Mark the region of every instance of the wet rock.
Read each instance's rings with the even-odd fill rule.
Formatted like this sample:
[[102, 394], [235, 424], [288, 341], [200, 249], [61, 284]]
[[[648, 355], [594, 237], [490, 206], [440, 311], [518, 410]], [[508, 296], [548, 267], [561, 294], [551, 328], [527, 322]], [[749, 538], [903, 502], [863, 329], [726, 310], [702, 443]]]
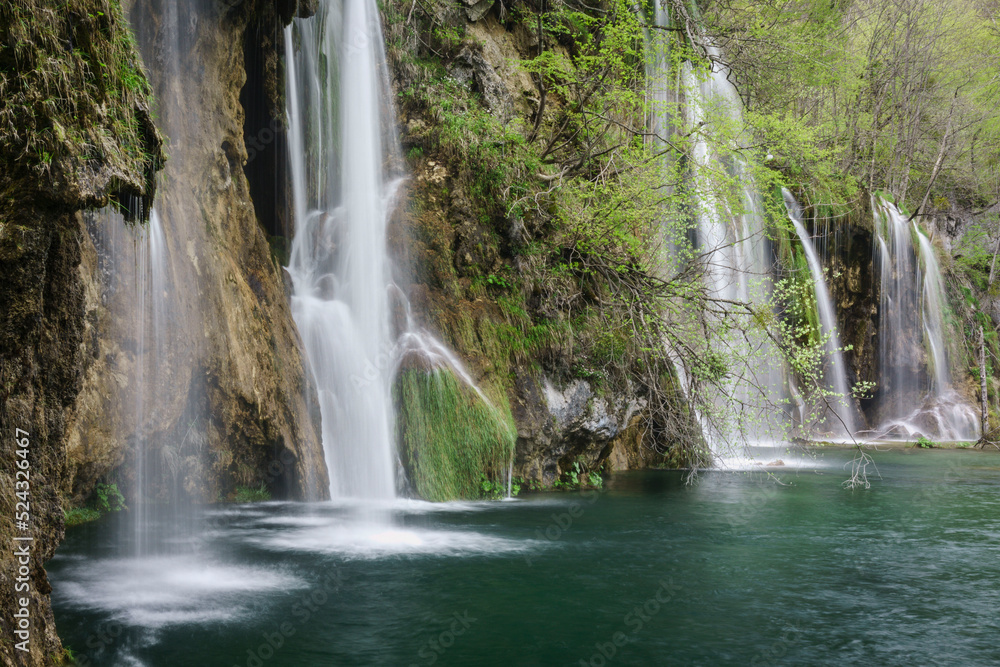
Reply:
[[603, 466], [618, 470], [649, 466], [652, 451], [643, 452], [640, 447], [641, 421], [640, 416], [645, 402], [623, 396], [615, 399], [595, 394], [593, 387], [585, 379], [574, 380], [561, 387], [546, 377], [519, 376], [516, 387], [517, 399], [512, 406], [518, 427], [517, 458], [520, 475], [527, 479], [549, 486], [580, 460], [587, 470], [595, 471]]

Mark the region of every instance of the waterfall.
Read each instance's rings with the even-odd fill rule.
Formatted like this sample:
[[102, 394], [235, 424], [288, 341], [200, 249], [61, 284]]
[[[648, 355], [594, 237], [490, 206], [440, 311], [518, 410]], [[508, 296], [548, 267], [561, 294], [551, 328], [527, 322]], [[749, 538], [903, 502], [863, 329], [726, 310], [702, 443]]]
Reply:
[[891, 415], [897, 418], [910, 412], [908, 405], [912, 406], [922, 392], [923, 380], [920, 376], [923, 368], [920, 358], [919, 325], [919, 279], [909, 223], [896, 207], [887, 202], [872, 202], [876, 218], [876, 253], [879, 258], [880, 278], [879, 327], [879, 377], [880, 411], [883, 417]]
[[164, 231], [157, 209], [152, 210], [148, 223], [129, 225], [119, 213], [107, 208], [86, 215], [88, 233], [96, 253], [102, 303], [111, 315], [111, 334], [132, 352], [123, 378], [126, 384], [118, 400], [122, 406], [123, 424], [121, 434], [129, 443], [133, 460], [128, 534], [131, 544], [126, 551], [135, 556], [147, 555], [153, 549], [151, 541], [154, 537], [152, 512], [158, 493], [156, 483], [163, 471], [156, 451], [149, 446], [151, 422], [157, 410], [162, 381], [165, 346], [171, 324], [165, 294], [168, 289], [168, 267]]
[[[881, 417], [880, 437], [909, 439], [921, 435], [946, 441], [975, 440], [979, 434], [978, 415], [952, 386], [950, 363], [945, 335], [945, 302], [943, 281], [935, 250], [928, 237], [892, 203], [882, 200], [873, 202], [876, 219], [876, 252], [881, 273], [879, 318], [881, 399], [880, 403]], [[919, 248], [919, 270], [914, 244]]]
[[922, 312], [926, 345], [929, 349], [933, 373], [932, 377], [933, 417], [940, 437], [945, 440], [978, 440], [980, 431], [979, 418], [974, 408], [955, 391], [951, 384], [951, 371], [944, 331], [944, 314], [945, 304], [943, 280], [935, 251], [930, 241], [914, 223], [914, 227], [919, 241], [920, 253], [924, 268]]
[[393, 440], [394, 426], [390, 387], [394, 343], [391, 332], [388, 288], [392, 281], [386, 247], [386, 226], [396, 185], [384, 168], [396, 141], [387, 128], [394, 128], [378, 11], [374, 0], [321, 0], [315, 17], [297, 20], [285, 32], [290, 159], [293, 185], [295, 232], [288, 271], [293, 282], [292, 313], [301, 335], [317, 390], [322, 422], [322, 437], [330, 479], [331, 497], [392, 498], [395, 494]]
[[930, 353], [929, 359], [932, 369], [932, 392], [939, 397], [950, 388], [950, 371], [945, 347], [943, 327], [943, 283], [935, 252], [929, 240], [914, 223], [914, 229], [919, 242], [920, 255], [923, 265], [923, 288], [922, 311], [923, 327]]
[[[685, 112], [687, 125], [695, 134], [692, 153], [692, 178], [697, 197], [698, 250], [703, 255], [709, 292], [716, 298], [766, 308], [770, 296], [771, 264], [760, 198], [746, 164], [734, 152], [735, 144], [719, 150], [707, 139], [701, 127], [722, 124], [722, 129], [715, 141], [716, 145], [726, 141], [726, 122], [742, 128], [743, 118], [742, 103], [735, 88], [728, 80], [728, 70], [718, 62], [716, 48], [707, 47], [713, 63], [708, 77], [700, 81], [690, 64], [685, 65], [682, 75], [688, 96]], [[711, 426], [703, 422], [705, 434], [717, 458], [729, 458], [738, 438], [748, 445], [771, 444], [783, 440], [787, 423], [786, 412], [789, 401], [784, 363], [767, 336], [750, 328], [748, 337], [739, 332], [724, 343], [734, 353], [730, 397], [719, 397], [719, 402], [742, 405], [737, 428]], [[657, 126], [662, 125], [667, 119], [657, 117]]]
[[818, 255], [813, 243], [802, 222], [802, 211], [798, 203], [788, 191], [783, 188], [783, 194], [789, 218], [792, 222], [805, 252], [813, 284], [821, 329], [820, 334], [824, 344], [825, 356], [823, 367], [823, 376], [831, 391], [835, 394], [829, 402], [829, 411], [836, 414], [828, 418], [828, 423], [839, 436], [850, 437], [858, 430], [858, 422], [846, 373], [846, 365], [841, 348], [835, 310]]
[[[159, 213], [153, 208], [147, 225], [133, 228], [132, 232], [136, 258], [135, 297], [136, 356], [134, 397], [135, 405], [135, 498], [133, 505], [135, 540], [134, 551], [136, 555], [146, 555], [150, 549], [149, 540], [152, 522], [151, 511], [152, 482], [160, 471], [151, 459], [152, 452], [148, 448], [144, 425], [154, 404], [146, 401], [147, 397], [155, 401], [167, 318], [163, 295], [166, 290], [166, 245]], [[125, 224], [119, 218], [110, 224]]]

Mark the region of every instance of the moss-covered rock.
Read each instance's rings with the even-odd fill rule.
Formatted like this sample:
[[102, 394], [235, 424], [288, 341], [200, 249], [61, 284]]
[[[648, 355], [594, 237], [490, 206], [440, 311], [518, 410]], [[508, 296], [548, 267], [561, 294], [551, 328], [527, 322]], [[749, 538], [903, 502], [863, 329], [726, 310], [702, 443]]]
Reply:
[[155, 174], [163, 162], [160, 138], [151, 116], [151, 89], [120, 3], [116, 0], [28, 0], [0, 5], [0, 161], [4, 166], [6, 187], [0, 188], [1, 206], [10, 206], [12, 201], [43, 197], [48, 206], [60, 206], [71, 210], [117, 204], [130, 219], [147, 217], [156, 188]]
[[449, 370], [406, 369], [400, 373], [394, 385], [401, 458], [412, 490], [421, 498], [436, 501], [481, 497], [484, 493], [482, 483], [485, 479], [489, 484], [505, 483], [509, 465], [512, 460], [517, 432], [505, 399], [495, 405], [476, 389], [464, 384]]

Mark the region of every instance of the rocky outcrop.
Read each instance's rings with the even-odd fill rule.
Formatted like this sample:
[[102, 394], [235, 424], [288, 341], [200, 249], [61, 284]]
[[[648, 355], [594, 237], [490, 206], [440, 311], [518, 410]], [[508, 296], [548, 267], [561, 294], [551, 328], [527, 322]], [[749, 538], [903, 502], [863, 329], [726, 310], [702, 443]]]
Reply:
[[[150, 87], [119, 2], [105, 0], [31, 1], [0, 6], [0, 64], [6, 75], [0, 79], [0, 269], [0, 417], [0, 521], [5, 548], [0, 558], [0, 665], [49, 665], [61, 658], [43, 565], [63, 538], [63, 504], [85, 500], [97, 480], [117, 481], [130, 492], [137, 441], [161, 473], [148, 494], [180, 493], [199, 500], [215, 500], [239, 485], [266, 485], [275, 495], [294, 498], [322, 498], [327, 488], [315, 412], [281, 273], [257, 218], [243, 167], [247, 157], [240, 92], [245, 83], [244, 31], [267, 28], [272, 52], [280, 44], [281, 28], [300, 9], [295, 2], [195, 2], [179, 18], [160, 0], [130, 2], [146, 65], [157, 76]], [[9, 537], [32, 536], [27, 593], [31, 639], [24, 652], [14, 646], [19, 568]], [[29, 432], [31, 522], [28, 529], [13, 525], [15, 496], [15, 428]], [[168, 140], [169, 161], [155, 213], [163, 230], [163, 281], [152, 281], [148, 241], [157, 225], [146, 223], [164, 154], [154, 118]], [[270, 78], [258, 86], [271, 91], [272, 107], [282, 107], [279, 58], [273, 53], [262, 68]], [[151, 91], [161, 100], [153, 114]], [[110, 207], [97, 215], [82, 211]]]
[[577, 463], [582, 470], [608, 472], [663, 465], [665, 460], [662, 454], [642, 445], [643, 414], [644, 400], [631, 396], [608, 397], [597, 395], [589, 382], [581, 379], [573, 380], [561, 388], [544, 376], [523, 376], [515, 384], [514, 414], [518, 428], [517, 455], [518, 469], [523, 479], [550, 486]]
[[[310, 391], [297, 332], [291, 317], [280, 268], [257, 219], [243, 167], [247, 159], [240, 92], [245, 84], [243, 33], [254, 17], [252, 6], [235, 3], [194, 3], [183, 21], [156, 0], [136, 2], [132, 20], [159, 99], [159, 122], [168, 138], [167, 149], [171, 157], [155, 207], [164, 246], [158, 259], [146, 241], [115, 232], [116, 221], [100, 217], [89, 225], [81, 277], [88, 290], [85, 356], [93, 361], [86, 368], [78, 416], [69, 433], [67, 494], [81, 500], [98, 478], [112, 471], [128, 493], [137, 487], [135, 457], [144, 455], [145, 493], [165, 499], [178, 492], [198, 501], [213, 501], [231, 494], [237, 486], [265, 486], [277, 496], [303, 499], [324, 497], [327, 487], [317, 416], [310, 408]], [[281, 21], [271, 11], [271, 34], [280, 35]], [[162, 261], [162, 281], [153, 278], [153, 261]], [[274, 81], [262, 88], [278, 89]]]

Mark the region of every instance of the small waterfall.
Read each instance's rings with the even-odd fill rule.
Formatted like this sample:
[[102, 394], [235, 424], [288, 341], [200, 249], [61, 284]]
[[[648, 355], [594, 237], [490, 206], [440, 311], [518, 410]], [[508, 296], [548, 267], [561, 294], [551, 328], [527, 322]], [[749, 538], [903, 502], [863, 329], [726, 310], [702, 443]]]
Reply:
[[119, 340], [122, 347], [131, 350], [130, 364], [123, 376], [125, 384], [119, 399], [123, 408], [122, 436], [128, 441], [133, 459], [129, 511], [131, 525], [127, 527], [131, 545], [125, 552], [137, 556], [149, 555], [155, 548], [152, 543], [156, 540], [154, 509], [161, 494], [157, 484], [164, 472], [157, 452], [150, 445], [150, 428], [157, 411], [165, 358], [165, 347], [171, 324], [165, 296], [168, 290], [168, 271], [166, 243], [161, 219], [156, 209], [152, 210], [148, 223], [131, 225], [109, 208], [87, 215], [88, 231], [97, 255], [102, 304], [109, 310], [111, 325], [110, 335]]
[[318, 392], [323, 441], [333, 497], [391, 498], [395, 495], [393, 427], [390, 388], [393, 351], [388, 290], [391, 280], [386, 248], [386, 226], [396, 186], [383, 167], [391, 156], [394, 137], [386, 141], [387, 128], [394, 127], [384, 60], [379, 16], [374, 0], [321, 1], [315, 17], [296, 20], [285, 33], [290, 156], [293, 184], [295, 232], [288, 271], [293, 281], [292, 312], [302, 337]]
[[932, 368], [932, 389], [933, 403], [932, 414], [941, 439], [950, 441], [963, 440], [978, 440], [980, 433], [979, 416], [973, 407], [956, 392], [951, 383], [951, 371], [944, 331], [944, 313], [946, 305], [942, 275], [935, 251], [930, 241], [914, 223], [914, 227], [919, 241], [920, 253], [924, 268], [922, 312], [926, 345], [929, 349]]
[[[166, 245], [159, 213], [153, 208], [147, 225], [133, 228], [136, 263], [135, 272], [135, 300], [136, 354], [134, 395], [135, 407], [135, 496], [132, 509], [135, 519], [135, 556], [148, 555], [150, 548], [152, 484], [160, 472], [153, 458], [154, 454], [147, 446], [147, 436], [144, 428], [150, 410], [154, 409], [167, 318], [163, 295], [166, 290]], [[112, 220], [112, 224], [123, 224], [122, 220]]]
[[[694, 189], [699, 193], [697, 213], [699, 251], [704, 256], [706, 281], [711, 295], [725, 300], [766, 307], [771, 289], [771, 264], [760, 198], [746, 164], [731, 150], [736, 144], [719, 150], [712, 146], [725, 141], [728, 123], [735, 127], [742, 126], [742, 103], [736, 90], [728, 79], [728, 70], [713, 57], [719, 54], [714, 47], [708, 47], [713, 64], [709, 77], [700, 81], [690, 64], [685, 65], [682, 75], [687, 92], [686, 121], [696, 136], [692, 153]], [[740, 333], [725, 343], [734, 352], [732, 374], [735, 378], [730, 389], [732, 402], [743, 406], [736, 426], [719, 429], [705, 425], [705, 434], [717, 458], [727, 459], [733, 456], [732, 446], [741, 439], [745, 445], [773, 444], [784, 439], [789, 401], [784, 363], [767, 336], [750, 328], [749, 340]], [[709, 142], [701, 127], [721, 125], [720, 135]], [[743, 458], [743, 452], [736, 451], [736, 458]], [[659, 125], [667, 120], [657, 118]]]
[[[886, 201], [874, 201], [877, 226], [876, 247], [881, 273], [881, 287], [879, 323], [880, 377], [884, 385], [882, 389], [880, 437], [911, 439], [920, 435], [947, 441], [974, 440], [979, 436], [978, 415], [953, 387], [944, 320], [946, 305], [941, 271], [934, 248], [929, 238], [894, 205]], [[919, 271], [915, 246], [919, 249]]]
[[835, 310], [818, 255], [813, 243], [802, 222], [802, 211], [798, 203], [788, 191], [783, 189], [783, 194], [789, 218], [792, 222], [805, 252], [813, 283], [821, 329], [820, 333], [823, 340], [826, 353], [823, 368], [824, 379], [832, 392], [836, 393], [829, 402], [829, 410], [835, 414], [829, 417], [827, 423], [839, 436], [850, 437], [858, 430], [858, 421], [846, 373], [846, 365], [841, 348]]
[[910, 412], [924, 390], [923, 365], [920, 353], [920, 311], [919, 304], [920, 284], [910, 227], [906, 219], [896, 207], [887, 202], [872, 201], [876, 219], [876, 252], [880, 269], [879, 335], [879, 374], [880, 410], [884, 423], [886, 415], [897, 418]]
[[920, 255], [923, 265], [923, 288], [922, 311], [925, 339], [930, 352], [930, 361], [932, 372], [932, 392], [938, 396], [950, 389], [950, 371], [945, 346], [943, 327], [943, 295], [944, 289], [939, 266], [934, 249], [929, 240], [914, 223], [914, 229], [920, 246]]

